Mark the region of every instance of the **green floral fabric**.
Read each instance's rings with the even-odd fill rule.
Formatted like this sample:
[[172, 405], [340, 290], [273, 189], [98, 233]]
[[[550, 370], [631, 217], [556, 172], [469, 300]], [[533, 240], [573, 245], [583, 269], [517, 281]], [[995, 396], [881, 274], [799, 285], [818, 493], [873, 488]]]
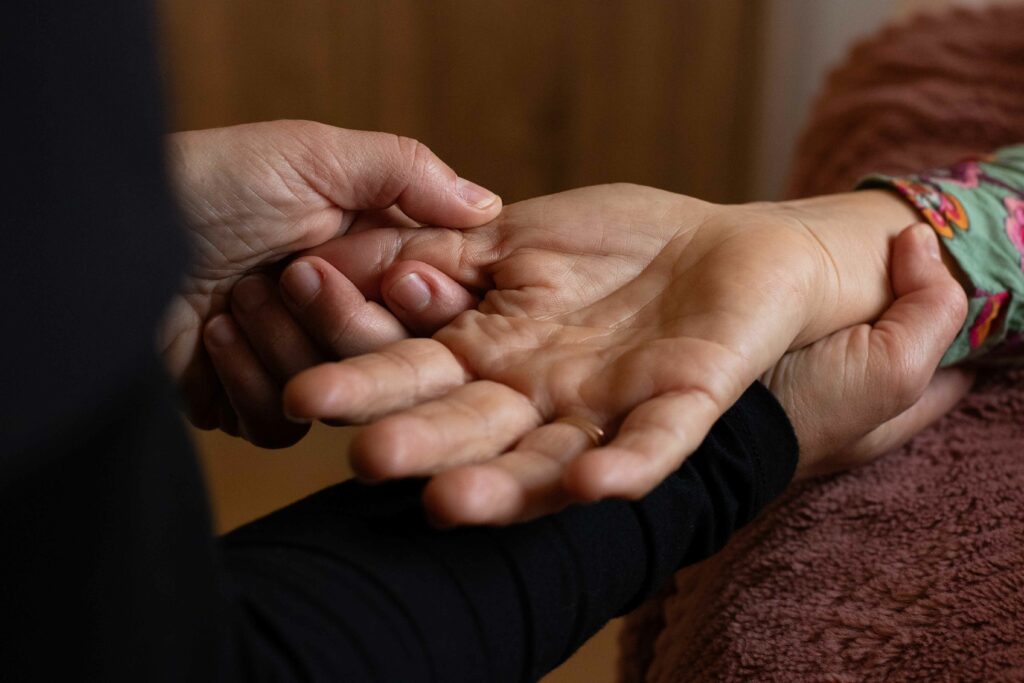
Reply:
[[942, 361], [945, 366], [968, 360], [979, 362], [1024, 364], [1024, 210], [1024, 144], [1001, 149], [991, 156], [967, 159], [949, 168], [902, 176], [871, 175], [859, 183], [858, 188], [886, 187], [898, 192], [915, 206], [941, 237], [942, 242], [969, 278], [969, 311], [966, 323]]

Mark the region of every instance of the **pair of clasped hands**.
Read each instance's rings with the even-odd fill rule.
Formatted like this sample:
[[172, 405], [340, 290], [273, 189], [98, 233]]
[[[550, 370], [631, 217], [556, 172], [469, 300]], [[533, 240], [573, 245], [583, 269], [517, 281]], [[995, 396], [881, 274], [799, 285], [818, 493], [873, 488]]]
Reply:
[[[177, 134], [169, 139], [171, 169], [195, 253], [187, 275], [165, 318], [160, 345], [196, 427], [223, 429], [265, 446], [286, 446], [303, 437], [313, 419], [364, 426], [350, 448], [353, 468], [366, 481], [425, 476], [424, 507], [438, 525], [503, 524], [534, 518], [578, 501], [641, 497], [676, 469], [752, 382], [762, 380], [786, 409], [800, 442], [799, 478], [863, 463], [901, 443], [947, 410], [970, 388], [969, 374], [935, 368], [966, 316], [965, 292], [945, 265], [935, 236], [900, 199], [883, 191], [866, 191], [793, 202], [722, 206], [643, 186], [609, 185], [578, 189], [504, 206], [496, 195], [460, 177], [419, 142], [387, 134], [350, 131], [310, 122], [283, 121]], [[607, 436], [598, 444], [578, 420], [595, 425]]]

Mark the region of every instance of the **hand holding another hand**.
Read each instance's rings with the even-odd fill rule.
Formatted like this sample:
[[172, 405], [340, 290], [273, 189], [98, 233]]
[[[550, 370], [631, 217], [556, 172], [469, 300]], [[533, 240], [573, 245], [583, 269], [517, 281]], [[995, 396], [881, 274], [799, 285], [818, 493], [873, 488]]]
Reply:
[[761, 379], [785, 408], [800, 442], [800, 459], [795, 478], [800, 479], [847, 469], [870, 461], [905, 442], [936, 419], [947, 413], [969, 390], [974, 378], [973, 373], [959, 368], [935, 369], [963, 323], [968, 308], [964, 291], [942, 263], [938, 241], [932, 227], [918, 223], [902, 232], [893, 245], [892, 285], [896, 300], [874, 325], [862, 324], [843, 329], [809, 346], [787, 354]]
[[[389, 134], [346, 130], [308, 121], [279, 121], [173, 134], [168, 140], [170, 166], [194, 253], [189, 272], [165, 316], [160, 345], [169, 370], [182, 387], [191, 421], [201, 428], [219, 427], [268, 445], [286, 445], [299, 439], [308, 428], [284, 420], [279, 407], [268, 411], [266, 404], [280, 404], [280, 385], [299, 370], [335, 356], [323, 356], [305, 341], [305, 335], [290, 337], [267, 320], [249, 333], [278, 336], [278, 343], [295, 345], [294, 363], [272, 367], [274, 378], [227, 397], [200, 340], [204, 325], [229, 307], [229, 293], [243, 275], [265, 269], [298, 251], [320, 244], [338, 235], [381, 225], [415, 226], [421, 222], [459, 227], [479, 226], [498, 215], [502, 203], [496, 195], [460, 177], [418, 141]], [[278, 298], [270, 280], [257, 278], [236, 289], [235, 303], [238, 319], [253, 320], [251, 313], [266, 300]], [[230, 340], [237, 331], [227, 318], [207, 331], [208, 338]], [[239, 422], [236, 411], [249, 411], [260, 408], [259, 419]]]
[[[472, 231], [376, 230], [335, 239], [294, 263], [284, 275], [285, 292], [296, 269], [314, 269], [320, 284], [314, 295], [290, 310], [300, 322], [334, 340], [357, 333], [370, 302], [350, 295], [352, 283], [367, 297], [388, 303], [410, 328], [427, 328], [451, 318], [470, 303], [456, 283], [487, 293], [477, 310], [465, 313], [428, 340], [403, 341], [368, 356], [314, 368], [295, 379], [286, 393], [287, 408], [296, 416], [369, 424], [352, 451], [355, 467], [369, 479], [436, 474], [426, 493], [432, 514], [446, 523], [499, 523], [537, 516], [576, 500], [642, 495], [678, 466], [743, 389], [787, 352], [886, 302], [875, 290], [838, 315], [827, 310], [839, 297], [840, 267], [823, 252], [831, 236], [818, 234], [789, 212], [720, 207], [646, 188], [615, 186], [584, 189], [514, 205], [490, 225]], [[803, 384], [828, 382], [838, 363], [868, 363], [858, 377], [876, 379], [888, 359], [906, 360], [892, 380], [898, 388], [913, 379], [904, 399], [934, 370], [946, 328], [934, 321], [955, 321], [959, 287], [939, 265], [930, 285], [948, 296], [929, 298], [934, 330], [917, 330], [906, 301], [880, 329], [913, 328], [902, 336], [919, 344], [904, 356], [895, 355], [901, 336], [862, 328], [807, 350], [801, 360], [782, 364], [772, 376], [780, 397], [800, 397]], [[833, 431], [859, 437], [903, 408], [903, 401], [879, 402], [876, 410], [862, 410], [843, 426], [851, 389], [831, 396], [834, 414], [844, 415]], [[418, 312], [405, 308], [393, 289], [413, 272], [434, 296]], [[609, 444], [594, 449], [580, 429], [553, 421], [566, 414], [585, 418], [615, 435]], [[273, 340], [249, 338], [264, 356], [273, 354]], [[945, 384], [945, 397], [964, 387], [963, 381]], [[917, 281], [895, 287], [899, 296]], [[820, 446], [806, 447], [807, 460]]]

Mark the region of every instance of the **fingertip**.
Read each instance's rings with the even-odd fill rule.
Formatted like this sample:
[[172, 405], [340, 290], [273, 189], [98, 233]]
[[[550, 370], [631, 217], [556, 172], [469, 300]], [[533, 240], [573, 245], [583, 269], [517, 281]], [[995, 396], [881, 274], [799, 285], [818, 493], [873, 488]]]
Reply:
[[311, 368], [298, 374], [285, 385], [282, 394], [283, 412], [289, 420], [299, 423], [308, 423], [318, 418], [328, 416], [335, 397], [336, 387], [335, 383], [329, 381], [315, 368]]
[[941, 256], [940, 247], [936, 233], [930, 226], [924, 223], [919, 223], [911, 226], [915, 241], [927, 257], [934, 261], [941, 261]]
[[955, 280], [945, 267], [942, 261], [941, 247], [936, 232], [929, 224], [917, 223], [906, 228], [898, 235], [893, 248], [893, 270], [892, 281], [894, 293], [898, 297], [916, 290], [938, 285], [947, 284], [951, 287], [957, 284]]
[[297, 309], [301, 310], [314, 300], [322, 288], [324, 277], [320, 264], [327, 265], [322, 259], [314, 256], [308, 256], [292, 262], [283, 272], [280, 279], [280, 287], [287, 302]]
[[501, 211], [502, 201], [499, 195], [480, 185], [459, 176], [456, 181], [456, 192], [465, 204], [472, 209], [480, 212], [489, 217], [495, 216]]
[[411, 260], [398, 262], [386, 271], [381, 281], [381, 289], [386, 305], [404, 325], [418, 334], [431, 334], [450, 322], [460, 314], [475, 307], [478, 302], [477, 297], [443, 272], [426, 263]]
[[298, 325], [324, 349], [341, 358], [364, 354], [408, 337], [408, 332], [396, 316], [380, 304], [366, 299], [363, 293], [341, 271], [319, 257], [308, 256], [290, 265], [281, 276], [282, 293]]
[[394, 308], [393, 310], [400, 310], [410, 316], [423, 313], [429, 307], [434, 296], [433, 290], [421, 275], [415, 272], [409, 272], [395, 280], [386, 291], [385, 298]]
[[385, 419], [367, 426], [358, 432], [352, 442], [350, 449], [350, 464], [355, 474], [362, 479], [372, 481], [381, 481], [415, 475], [413, 459], [414, 452], [409, 448], [402, 429], [394, 420]]
[[203, 337], [204, 345], [211, 354], [211, 358], [215, 359], [217, 354], [227, 347], [234, 345], [240, 338], [239, 328], [230, 314], [224, 313], [214, 317], [207, 322], [203, 330]]
[[940, 382], [946, 386], [945, 390], [948, 395], [955, 396], [957, 400], [967, 394], [971, 389], [976, 381], [977, 375], [976, 371], [970, 369], [958, 367], [951, 367], [938, 370], [935, 375], [933, 381]]
[[491, 468], [478, 466], [470, 466], [452, 469], [436, 475], [427, 485], [423, 494], [423, 503], [432, 522], [443, 529], [461, 525], [502, 524], [513, 518], [517, 509], [521, 508], [521, 500], [517, 498], [514, 481]]
[[611, 497], [628, 497], [623, 495], [622, 468], [617, 460], [622, 456], [604, 449], [586, 452], [567, 464], [563, 476], [563, 486], [573, 499], [580, 502], [593, 502]]

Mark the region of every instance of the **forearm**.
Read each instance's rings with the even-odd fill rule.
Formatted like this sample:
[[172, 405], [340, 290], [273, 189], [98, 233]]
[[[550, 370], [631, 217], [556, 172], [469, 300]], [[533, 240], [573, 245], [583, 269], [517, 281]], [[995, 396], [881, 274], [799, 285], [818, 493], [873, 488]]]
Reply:
[[759, 384], [719, 421], [699, 450], [667, 481], [638, 502], [612, 501], [575, 508], [528, 524], [497, 529], [477, 528], [438, 533], [422, 523], [417, 486], [405, 483], [385, 488], [344, 484], [321, 493], [230, 535], [225, 541], [228, 563], [247, 614], [259, 616], [246, 622], [248, 651], [303, 672], [310, 680], [533, 680], [560, 663], [609, 619], [639, 603], [678, 568], [713, 553], [789, 483], [796, 463], [796, 440], [780, 407]]

